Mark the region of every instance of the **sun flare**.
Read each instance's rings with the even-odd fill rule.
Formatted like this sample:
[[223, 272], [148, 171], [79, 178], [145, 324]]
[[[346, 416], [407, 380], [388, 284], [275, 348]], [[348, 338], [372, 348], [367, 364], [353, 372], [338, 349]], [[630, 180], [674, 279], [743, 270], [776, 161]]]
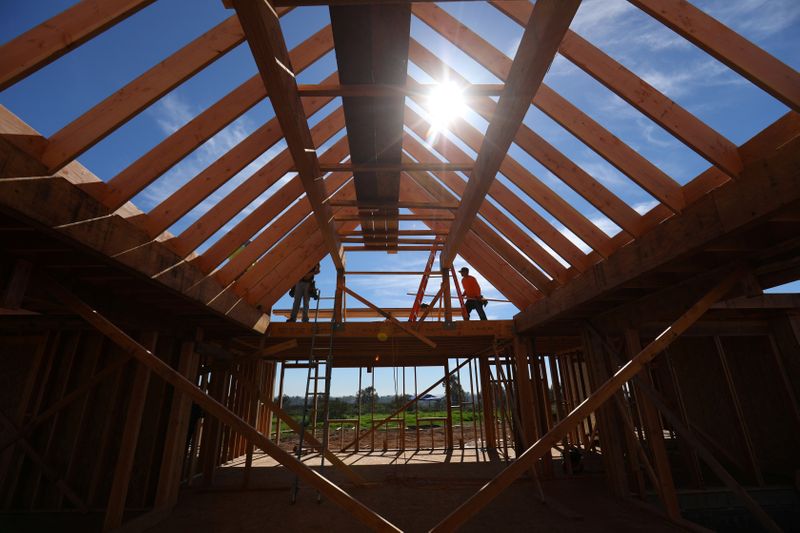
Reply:
[[445, 82], [434, 86], [428, 97], [427, 108], [431, 122], [431, 128], [430, 135], [435, 135], [447, 129], [452, 120], [463, 116], [466, 108], [462, 89], [456, 84], [452, 82]]

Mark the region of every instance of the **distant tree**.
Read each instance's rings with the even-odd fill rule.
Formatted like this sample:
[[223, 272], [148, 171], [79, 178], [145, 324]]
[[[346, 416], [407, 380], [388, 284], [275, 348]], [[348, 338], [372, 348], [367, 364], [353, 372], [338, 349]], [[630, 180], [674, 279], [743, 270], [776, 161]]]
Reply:
[[352, 405], [341, 398], [330, 397], [329, 401], [328, 410], [328, 416], [332, 419], [336, 419], [345, 418], [348, 413], [352, 410]]
[[449, 377], [450, 393], [450, 397], [451, 405], [456, 405], [465, 401], [465, 392], [462, 386], [461, 386], [459, 377], [454, 374]]
[[372, 386], [370, 386], [359, 390], [357, 399], [360, 404], [365, 407], [368, 407], [372, 404], [373, 400], [377, 400], [378, 395], [376, 389]]

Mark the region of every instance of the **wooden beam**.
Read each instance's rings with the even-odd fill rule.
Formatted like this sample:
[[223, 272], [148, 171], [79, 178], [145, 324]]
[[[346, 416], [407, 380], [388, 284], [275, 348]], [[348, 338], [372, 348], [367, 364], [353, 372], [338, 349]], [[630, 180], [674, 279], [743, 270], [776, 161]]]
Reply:
[[457, 210], [459, 204], [453, 203], [425, 202], [417, 202], [399, 201], [393, 204], [371, 203], [357, 200], [345, 201], [330, 201], [327, 203], [333, 207], [357, 207], [364, 210], [397, 209], [410, 209], [414, 208], [442, 210]]
[[385, 318], [389, 320], [402, 330], [412, 335], [432, 348], [436, 348], [436, 343], [398, 320], [391, 314], [386, 312], [351, 289], [345, 287], [341, 288], [348, 294], [352, 296], [357, 300], [380, 314]]
[[11, 309], [20, 309], [27, 290], [33, 264], [24, 259], [17, 259], [13, 261], [11, 272], [2, 289], [2, 294], [0, 294], [0, 308]]
[[230, 17], [155, 66], [49, 137], [48, 144], [41, 157], [42, 162], [54, 173], [65, 166], [168, 92], [242, 42], [244, 35], [235, 17]]
[[320, 165], [321, 170], [325, 172], [339, 172], [343, 171], [358, 172], [391, 172], [414, 171], [467, 171], [472, 170], [474, 163], [471, 161], [463, 163], [445, 162], [434, 162], [420, 163], [406, 162], [399, 165], [354, 165], [346, 163], [330, 165]]
[[[436, 221], [441, 222], [454, 220], [452, 216], [440, 215], [423, 215], [411, 214], [407, 215], [403, 214], [394, 216], [390, 215], [377, 215], [369, 214], [367, 216], [368, 220], [377, 221], [393, 220], [406, 221]], [[339, 215], [334, 217], [334, 220], [339, 221], [361, 221], [364, 216], [360, 215]]]
[[[742, 169], [742, 161], [734, 144], [602, 51], [574, 32], [568, 31], [559, 48], [559, 52], [620, 97], [636, 108], [711, 163], [732, 177], [736, 177]], [[526, 2], [501, 1], [497, 0], [490, 2], [496, 7], [521, 25], [525, 24], [531, 11], [530, 5]]]
[[316, 472], [297, 460], [239, 417], [225, 406], [212, 398], [175, 370], [148, 351], [94, 309], [52, 280], [44, 280], [53, 295], [78, 315], [139, 361], [144, 366], [189, 397], [207, 413], [240, 434], [260, 448], [322, 494], [366, 525], [378, 531], [401, 531], [384, 519]]
[[[108, 181], [101, 200], [112, 209], [117, 209], [206, 141], [267, 96], [265, 88], [259, 76], [255, 75], [199, 114], [135, 161]], [[326, 26], [293, 49], [290, 53], [290, 57], [299, 70], [303, 70], [332, 49], [333, 41], [330, 26]], [[319, 109], [329, 101], [327, 98], [304, 102], [308, 109]]]
[[22, 34], [3, 45], [0, 49], [0, 91], [4, 90], [128, 17], [152, 3], [155, 0], [83, 0], [55, 16]]
[[[296, 175], [285, 184], [203, 252], [196, 260], [200, 266], [208, 271], [219, 265], [254, 235], [295, 201], [304, 191], [302, 181]], [[259, 182], [263, 183], [265, 177], [260, 170], [253, 178], [246, 181], [229, 194], [221, 203], [213, 207], [181, 235], [181, 247], [183, 252], [187, 252], [196, 247], [215, 232], [210, 230], [217, 226], [221, 220], [229, 217], [229, 209], [236, 208], [242, 209], [265, 190], [258, 186]], [[328, 195], [334, 192], [350, 178], [350, 173], [333, 173], [324, 180], [326, 190]], [[347, 151], [346, 140], [341, 140], [325, 152], [324, 156], [337, 157]], [[264, 167], [264, 174], [272, 174], [265, 169], [273, 167], [269, 164]]]
[[800, 162], [800, 137], [784, 143], [767, 157], [746, 167], [740, 178], [710, 192], [690, 206], [682, 213], [662, 223], [633, 243], [620, 249], [613, 257], [595, 265], [588, 271], [552, 293], [545, 303], [538, 303], [515, 317], [515, 324], [520, 332], [524, 332], [572, 308], [660, 266], [691, 251], [696, 250], [718, 238], [727, 235], [780, 209], [800, 201], [800, 174], [796, 170]]
[[479, 209], [529, 107], [530, 103], [555, 56], [559, 44], [580, 4], [580, 0], [569, 0], [558, 2], [551, 0], [539, 0], [536, 4], [522, 38], [494, 116], [488, 127], [465, 193], [439, 261], [443, 268], [451, 266], [462, 242]]
[[[193, 265], [187, 263], [160, 242], [154, 241], [128, 220], [118, 215], [109, 215], [106, 207], [63, 177], [21, 180], [0, 180], [0, 206], [9, 213], [35, 222], [50, 234], [85, 247], [105, 258], [112, 266], [125, 268], [158, 287], [167, 288], [181, 295], [201, 313], [208, 312], [224, 317], [245, 328], [263, 331], [268, 323], [268, 317], [251, 306], [242, 303], [238, 297], [224, 293], [224, 288]], [[50, 208], [41, 210], [42, 199], [46, 199]]]
[[[264, 124], [197, 175], [152, 209], [144, 219], [142, 224], [154, 238], [166, 230], [235, 175], [281, 140], [281, 134], [277, 127], [277, 123], [274, 119]], [[291, 167], [291, 156], [288, 150], [284, 150], [272, 159], [230, 193], [231, 199], [223, 198], [217, 205], [214, 214], [204, 219], [208, 230], [200, 234], [198, 238], [210, 236], [216, 226], [220, 227], [250, 202], [245, 200], [256, 197], [280, 179]], [[313, 128], [312, 139], [319, 144], [324, 143], [344, 127], [344, 113], [340, 106]], [[216, 224], [209, 224], [211, 217], [217, 217]], [[251, 191], [243, 200], [244, 191]], [[324, 102], [318, 100], [317, 105], [321, 106]], [[193, 223], [192, 228], [199, 227]]]
[[[240, 265], [244, 266], [246, 271], [236, 280], [234, 287], [244, 289], [246, 297], [259, 302], [264, 295], [277, 287], [274, 273], [280, 262], [287, 257], [292, 257], [296, 262], [301, 262], [310, 255], [316, 255], [315, 248], [323, 249], [323, 258], [325, 251], [324, 242], [317, 241], [316, 237], [323, 238], [318, 230], [319, 226], [313, 217], [303, 218], [308, 215], [310, 207], [307, 203], [297, 208], [301, 211], [299, 225], [295, 224], [279, 228], [287, 235], [254, 264], [240, 261]], [[352, 198], [355, 194], [355, 187], [350, 182], [336, 193], [345, 198]], [[307, 269], [301, 272], [292, 270], [285, 272], [293, 277], [292, 286]], [[260, 249], [260, 245], [253, 252], [258, 257], [265, 253], [266, 249]], [[263, 231], [264, 239], [275, 239], [272, 230], [265, 234]], [[241, 253], [248, 252], [246, 247]], [[351, 208], [339, 208], [345, 210]]]
[[[433, 236], [433, 237], [446, 235], [447, 233], [443, 231], [425, 230], [398, 230], [396, 234], [399, 236]], [[362, 236], [366, 234], [363, 230], [354, 230], [346, 232], [340, 232], [340, 236]], [[349, 270], [347, 274], [351, 273]], [[372, 235], [372, 232], [368, 233]]]
[[[511, 157], [506, 156], [499, 171], [530, 197], [602, 256], [607, 257], [613, 250], [609, 237], [586, 217]], [[531, 209], [524, 209], [517, 201], [516, 212], [520, 214], [520, 220], [529, 220], [534, 232], [548, 242], [555, 243], [551, 246], [571, 262], [581, 264], [581, 256], [585, 263], [584, 270], [590, 263], [579, 249]], [[449, 130], [474, 151], [479, 151], [484, 136], [464, 119], [454, 119], [449, 126]], [[443, 65], [433, 54], [424, 50], [413, 40], [411, 46], [411, 56], [415, 63], [423, 66], [430, 75], [436, 75], [436, 68], [426, 69], [432, 62]], [[406, 111], [406, 124], [423, 138], [427, 137], [422, 118], [407, 106]], [[505, 200], [516, 195], [496, 179], [490, 186], [490, 192], [494, 194], [495, 199], [501, 198]], [[432, 142], [442, 156], [453, 150], [453, 144], [446, 140], [442, 135]], [[501, 204], [514, 208], [514, 202], [505, 201]], [[423, 56], [428, 60], [424, 62], [419, 59]]]
[[[512, 242], [535, 264], [549, 275], [563, 283], [570, 277], [567, 273], [566, 268], [550, 253], [524, 232], [503, 213], [489, 201], [485, 200], [478, 211], [494, 228]], [[462, 178], [452, 172], [436, 172], [436, 176], [458, 195], [463, 195], [467, 184]], [[420, 173], [411, 174], [411, 179], [420, 183], [427, 189], [434, 187], [438, 189], [433, 195], [446, 198], [451, 196], [447, 190], [440, 186], [428, 175]], [[405, 149], [415, 158], [423, 157], [430, 150], [408, 134], [404, 139]], [[491, 228], [478, 221], [477, 227], [483, 226], [487, 231]], [[540, 282], [549, 285], [549, 281], [537, 276]]]
[[324, 205], [325, 192], [319, 179], [321, 172], [314, 145], [297, 88], [295, 75], [280, 28], [279, 15], [267, 0], [234, 0], [233, 4], [241, 22], [258, 68], [271, 99], [272, 106], [282, 130], [324, 241], [336, 268], [344, 268], [344, 256], [333, 224], [331, 208]]
[[644, 11], [717, 59], [795, 111], [800, 113], [800, 74], [796, 71], [690, 3], [684, 0], [628, 0], [633, 4]]
[[[534, 254], [534, 258], [530, 260], [520, 253], [496, 231], [481, 219], [476, 219], [470, 231], [487, 244], [501, 257], [518, 272], [534, 287], [546, 294], [552, 290], [553, 282], [538, 267], [537, 259], [541, 260], [540, 254]], [[426, 190], [434, 190], [436, 194], [450, 194], [434, 179], [429, 176], [418, 176], [412, 180]], [[503, 218], [491, 218], [491, 222], [503, 227]], [[526, 240], [522, 240], [520, 244], [523, 251], [529, 250]], [[512, 237], [520, 237], [516, 232], [509, 232]], [[542, 249], [541, 253], [548, 253]], [[510, 227], [504, 226], [507, 231]], [[545, 262], [549, 267], [550, 263]], [[492, 211], [492, 215], [497, 214]]]
[[[414, 96], [427, 97], [440, 85], [436, 84], [424, 84], [412, 86], [403, 86], [383, 84], [358, 84], [336, 85], [330, 84], [306, 85], [302, 84], [298, 86], [298, 91], [301, 97], [329, 96], [334, 97], [372, 97], [395, 96]], [[468, 99], [475, 96], [496, 96], [502, 93], [503, 84], [466, 84], [458, 86], [461, 96]]]
[[[88, 508], [86, 504], [77, 494], [58, 474], [58, 473], [45, 463], [41, 455], [23, 438], [17, 438], [18, 444], [27, 457], [38, 467], [44, 476], [51, 480], [61, 493], [65, 495], [70, 502], [83, 512], [87, 512]], [[19, 434], [19, 430], [10, 418], [0, 409], [0, 424], [4, 424], [15, 436]]]
[[430, 245], [428, 246], [438, 245], [438, 242], [433, 239], [398, 238], [389, 240], [389, 237], [386, 238], [386, 242], [381, 241], [380, 236], [376, 237], [370, 237], [367, 241], [365, 238], [357, 237], [346, 237], [340, 241], [345, 244], [362, 244], [367, 247], [373, 247], [377, 246], [382, 247], [395, 247], [408, 244], [415, 245]]
[[[176, 390], [171, 401], [167, 434], [165, 438], [158, 482], [154, 504], [155, 509], [170, 509], [177, 503], [182, 469], [191, 414], [191, 407], [192, 403], [190, 398]], [[198, 374], [199, 358], [194, 349], [194, 340], [187, 340], [182, 343], [178, 363], [178, 372], [187, 379], [194, 382]]]
[[621, 368], [608, 380], [601, 385], [584, 401], [543, 436], [532, 446], [525, 450], [516, 460], [432, 529], [430, 533], [449, 532], [455, 530], [491, 502], [515, 480], [519, 477], [580, 422], [602, 405], [643, 369], [645, 365], [658, 355], [704, 314], [714, 303], [723, 297], [745, 272], [743, 268], [737, 268], [701, 298], [658, 337]]
[[[678, 520], [682, 517], [664, 440], [662, 424], [657, 411], [650, 399], [643, 395], [639, 384], [642, 380], [649, 385], [653, 383], [647, 368], [634, 383], [637, 394], [636, 398], [641, 414], [647, 441], [653, 456], [658, 482], [655, 486], [659, 494], [667, 515], [673, 520]], [[641, 341], [638, 331], [629, 329], [625, 333], [625, 340], [627, 349], [630, 356], [641, 352]]]

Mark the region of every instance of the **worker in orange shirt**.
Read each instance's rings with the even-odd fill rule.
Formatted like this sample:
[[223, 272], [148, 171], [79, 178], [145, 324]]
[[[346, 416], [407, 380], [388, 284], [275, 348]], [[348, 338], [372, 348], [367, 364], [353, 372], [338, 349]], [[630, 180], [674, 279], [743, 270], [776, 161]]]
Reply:
[[462, 276], [462, 286], [466, 300], [465, 305], [467, 312], [467, 321], [473, 309], [477, 311], [477, 313], [481, 320], [487, 320], [483, 307], [486, 300], [484, 299], [479, 285], [477, 281], [473, 276], [469, 275], [469, 269], [463, 266], [459, 271]]

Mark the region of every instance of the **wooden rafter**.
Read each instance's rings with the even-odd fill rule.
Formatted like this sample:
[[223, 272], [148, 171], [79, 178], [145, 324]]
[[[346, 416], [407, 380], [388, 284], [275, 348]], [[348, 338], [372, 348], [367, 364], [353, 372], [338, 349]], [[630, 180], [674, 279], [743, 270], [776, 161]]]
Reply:
[[[215, 273], [215, 277], [224, 285], [230, 283], [257, 261], [260, 256], [269, 250], [305, 218], [310, 213], [310, 205], [306, 199], [301, 199], [279, 217], [274, 223], [269, 225], [257, 236]], [[344, 184], [352, 175], [346, 174], [333, 174], [325, 179], [325, 185], [328, 190], [336, 190]], [[263, 218], [258, 223], [264, 224]], [[256, 217], [264, 214], [259, 212]]]
[[[101, 195], [101, 200], [112, 209], [117, 209], [146, 187], [183, 158], [267, 96], [264, 85], [259, 76], [255, 75], [199, 114], [107, 182], [107, 186]], [[291, 51], [290, 57], [299, 70], [303, 70], [332, 49], [333, 41], [330, 26], [326, 26]], [[318, 99], [314, 102], [305, 102], [317, 110], [327, 103], [328, 99]]]
[[[519, 252], [494, 229], [481, 219], [476, 218], [470, 230], [474, 234], [489, 245], [501, 257], [527, 280], [533, 286], [544, 293], [549, 293], [552, 289], [553, 283], [551, 279], [536, 267], [531, 264], [532, 261]], [[452, 199], [456, 199], [432, 176], [420, 173], [411, 179], [435, 195], [447, 195]]]
[[800, 113], [800, 74], [796, 71], [690, 3], [684, 0], [628, 0], [634, 5], [646, 12], [744, 77], [795, 111]]
[[[303, 193], [303, 187], [299, 177], [295, 176], [243, 219], [212, 245], [196, 259], [201, 266], [208, 270], [215, 268], [260, 229], [288, 206]], [[183, 252], [187, 252], [202, 240], [194, 234], [199, 232], [203, 233], [207, 232], [206, 224], [217, 225], [222, 217], [212, 218], [208, 221], [204, 220], [205, 215], [196, 222], [199, 228], [191, 227], [181, 235], [182, 239]], [[346, 142], [343, 140], [338, 142], [323, 155], [330, 153], [333, 159], [343, 155], [346, 151]], [[213, 214], [224, 204], [233, 203], [233, 197], [228, 197], [206, 214]], [[334, 173], [333, 176], [348, 177], [350, 173]], [[236, 194], [236, 190], [230, 194]]]
[[[500, 168], [501, 173], [591, 247], [606, 258], [611, 253], [612, 247], [607, 236], [581, 213], [548, 187], [544, 183], [509, 156], [506, 156]], [[525, 214], [520, 220], [528, 220], [535, 225], [535, 233], [571, 262], [580, 264], [582, 253], [571, 243], [565, 242], [566, 238], [543, 219], [537, 220], [536, 216], [518, 206], [518, 212]], [[471, 149], [477, 151], [483, 139], [479, 131], [462, 119], [454, 119], [449, 126], [449, 130], [453, 133]], [[427, 122], [408, 106], [406, 110], [408, 127], [423, 138]], [[433, 141], [436, 151], [445, 157], [457, 148], [442, 135]], [[495, 179], [489, 191], [496, 191], [499, 196], [515, 195]], [[509, 202], [500, 202], [505, 206], [514, 206], [513, 200]], [[583, 264], [583, 270], [588, 265], [588, 261]]]
[[[528, 259], [547, 274], [563, 283], [568, 278], [565, 268], [548, 252], [521, 230], [498, 209], [488, 201], [484, 201], [480, 208], [479, 213], [495, 228], [526, 255]], [[447, 202], [454, 202], [453, 196], [428, 173], [412, 173], [411, 178], [419, 183], [438, 197], [444, 197]], [[507, 243], [481, 220], [476, 218], [474, 230], [480, 230], [487, 242], [496, 242], [494, 248], [500, 250], [506, 248]], [[454, 173], [437, 172], [433, 174], [460, 196], [466, 187], [466, 183]], [[430, 151], [413, 138], [405, 137], [405, 148], [412, 157], [423, 158], [430, 155]], [[527, 267], [522, 267], [532, 276], [531, 281], [539, 288], [545, 292], [550, 290], [551, 281], [542, 275], [538, 270], [534, 271]]]
[[0, 48], [0, 91], [2, 91], [128, 17], [152, 3], [155, 0], [83, 0], [57, 15], [17, 37]]
[[[795, 170], [800, 163], [799, 136], [789, 141], [778, 138], [771, 156], [763, 159], [757, 164], [748, 165], [740, 178], [710, 192], [691, 205], [682, 213], [664, 222], [631, 244], [620, 249], [613, 257], [595, 265], [592, 269], [551, 294], [545, 306], [530, 308], [514, 318], [518, 331], [523, 332], [554, 317], [579, 304], [595, 298], [604, 292], [687, 253], [779, 209], [800, 202], [800, 176]], [[796, 136], [800, 125], [795, 122], [794, 131]], [[768, 139], [771, 132], [767, 129], [764, 135]]]
[[[464, 247], [459, 253], [469, 264], [473, 266], [496, 288], [507, 298], [519, 308], [525, 308], [527, 302], [532, 302], [541, 298], [541, 293], [521, 274], [509, 264], [505, 260], [495, 249], [485, 243], [478, 235], [471, 231], [467, 234]], [[427, 188], [428, 182], [420, 183], [413, 180], [401, 180], [401, 196], [416, 201], [421, 201], [433, 198], [438, 198], [442, 191], [442, 187]], [[442, 223], [423, 221], [429, 228], [435, 231], [440, 231], [445, 227]], [[423, 215], [429, 211], [422, 209], [411, 209], [416, 214]]]
[[[285, 257], [294, 257], [297, 262], [304, 264], [312, 257], [319, 257], [316, 261], [312, 262], [311, 266], [320, 260], [326, 253], [325, 247], [319, 242], [322, 237], [312, 217], [306, 219], [293, 229], [265, 255], [242, 275], [236, 281], [232, 287], [236, 290], [242, 291], [248, 301], [256, 303], [260, 302], [265, 295], [275, 290], [281, 280], [290, 279], [290, 285], [280, 292], [285, 293], [310, 267], [303, 270], [297, 267], [280, 271], [279, 264]], [[349, 183], [337, 193], [338, 197], [345, 199], [355, 198], [353, 184]], [[353, 208], [340, 208], [336, 212], [354, 213]], [[351, 223], [340, 226], [351, 230], [356, 224]]]
[[[236, 174], [280, 141], [281, 135], [273, 121], [269, 121], [228, 151], [208, 167], [152, 209], [145, 218], [143, 225], [153, 237], [159, 235], [225, 183]], [[247, 179], [233, 196], [229, 195], [220, 202], [217, 212], [221, 211], [230, 218], [237, 212], [236, 206], [241, 206], [243, 198], [252, 199], [267, 189], [288, 171], [292, 164], [290, 153], [286, 150], [273, 158], [261, 169]], [[338, 108], [313, 128], [312, 138], [318, 145], [328, 140], [344, 126], [342, 108]], [[254, 188], [259, 192], [242, 197], [241, 191]], [[220, 220], [219, 228], [228, 220]]]
[[272, 105], [305, 190], [327, 248], [337, 268], [344, 268], [344, 257], [333, 223], [330, 208], [324, 205], [324, 191], [318, 179], [320, 175], [319, 162], [297, 88], [295, 75], [281, 31], [278, 14], [266, 0], [234, 0], [233, 4], [241, 22], [261, 76], [271, 100]]
[[137, 78], [49, 137], [47, 146], [40, 159], [53, 173], [65, 166], [168, 92], [242, 42], [244, 36], [236, 18], [231, 17], [170, 56]]
[[[654, 121], [700, 155], [732, 177], [736, 177], [742, 169], [742, 164], [735, 145], [730, 141], [609, 56], [574, 32], [569, 30], [559, 48], [560, 53], [602, 84]], [[493, 5], [523, 26], [531, 11], [529, 2], [491, 1]]]
[[440, 259], [443, 268], [450, 267], [465, 235], [476, 216], [479, 208], [494, 179], [537, 90], [555, 56], [559, 44], [580, 4], [580, 0], [553, 1], [539, 0], [536, 4], [522, 38], [508, 77], [504, 91], [500, 98], [493, 118], [489, 125], [464, 195]]
[[[514, 142], [633, 237], [639, 235], [646, 229], [642, 226], [639, 214], [600, 183], [523, 123], [514, 138]], [[505, 55], [440, 8], [428, 5], [415, 7], [415, 13], [423, 20], [500, 78], [504, 79], [508, 76], [512, 63]], [[637, 169], [646, 169], [648, 173], [639, 175], [630, 170], [627, 174], [635, 176], [634, 180], [645, 188], [659, 192], [659, 196], [666, 198], [676, 211], [683, 206], [682, 194], [678, 184], [638, 155], [632, 160], [639, 163]], [[416, 42], [412, 49], [412, 57], [428, 67], [423, 67], [432, 76], [462, 83], [467, 80], [447, 66]], [[571, 120], [578, 123], [592, 122], [604, 138], [610, 139], [605, 148], [624, 146], [620, 141], [573, 107], [571, 117], [558, 105], [548, 105], [548, 100], [538, 97], [539, 90], [531, 102], [539, 107], [548, 107], [548, 112], [556, 114], [563, 120]], [[491, 122], [496, 104], [490, 98], [474, 98], [471, 103], [480, 115]], [[599, 155], [617, 163], [626, 161], [634, 151], [630, 149], [616, 157], [607, 156], [604, 152]], [[621, 163], [627, 171], [632, 165]], [[542, 84], [542, 89], [548, 91], [547, 85]]]

